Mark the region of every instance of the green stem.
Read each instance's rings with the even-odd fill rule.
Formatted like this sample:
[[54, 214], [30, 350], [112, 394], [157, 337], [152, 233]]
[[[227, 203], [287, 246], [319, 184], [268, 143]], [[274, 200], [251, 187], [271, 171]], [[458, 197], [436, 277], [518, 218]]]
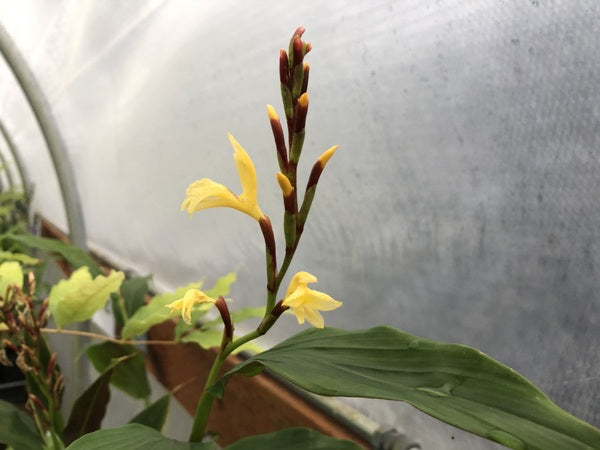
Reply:
[[214, 397], [209, 391], [215, 382], [222, 366], [227, 357], [236, 349], [242, 345], [265, 334], [273, 325], [278, 318], [272, 315], [268, 315], [255, 330], [231, 342], [222, 350], [217, 355], [207, 378], [202, 396], [200, 398], [195, 414], [192, 430], [190, 437], [190, 441], [195, 442], [200, 442], [205, 434], [206, 428]]
[[210, 387], [214, 384], [227, 355], [223, 352], [219, 352], [213, 363], [213, 364], [206, 381], [203, 392], [198, 403], [194, 418], [192, 430], [190, 437], [190, 442], [200, 442], [204, 436], [214, 397], [209, 391]]

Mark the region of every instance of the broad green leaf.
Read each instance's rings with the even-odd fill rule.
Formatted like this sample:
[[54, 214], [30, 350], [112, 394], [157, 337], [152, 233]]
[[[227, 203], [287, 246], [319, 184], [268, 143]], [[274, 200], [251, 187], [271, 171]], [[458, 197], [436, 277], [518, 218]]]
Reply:
[[150, 275], [142, 277], [136, 276], [124, 281], [121, 286], [121, 294], [125, 301], [125, 309], [128, 316], [131, 317], [137, 309], [145, 305], [145, 297], [149, 290], [148, 284], [151, 277]]
[[89, 267], [91, 273], [95, 276], [101, 274], [100, 266], [96, 262], [86, 251], [67, 243], [55, 239], [40, 237], [28, 234], [9, 234], [2, 236], [2, 239], [44, 251], [59, 255], [63, 258], [74, 268], [85, 266]]
[[[220, 346], [222, 342], [222, 329], [211, 328], [209, 329], [205, 329], [195, 330], [181, 337], [178, 341], [184, 343], [197, 343], [201, 348], [207, 349]], [[248, 343], [241, 345], [232, 352], [234, 354], [244, 351], [248, 351], [255, 353], [262, 351], [262, 348], [257, 345], [253, 342], [248, 342]]]
[[149, 427], [137, 423], [133, 423], [117, 428], [101, 430], [83, 436], [67, 447], [67, 450], [146, 450], [150, 449], [155, 450], [216, 450], [217, 447], [212, 443], [202, 443], [182, 442], [167, 438], [157, 431]]
[[9, 261], [16, 261], [28, 265], [38, 265], [41, 261], [26, 254], [22, 253], [14, 253], [6, 251], [0, 251], [0, 260]]
[[72, 408], [69, 419], [63, 433], [63, 439], [65, 444], [69, 444], [81, 436], [99, 429], [105, 414], [107, 405], [110, 399], [110, 393], [109, 384], [113, 369], [112, 367], [99, 376], [94, 383], [85, 390], [75, 402]]
[[195, 343], [204, 349], [208, 349], [213, 347], [217, 347], [221, 345], [222, 337], [222, 330], [214, 329], [209, 329], [207, 330], [195, 330], [186, 335], [182, 337], [179, 341], [185, 343]]
[[229, 294], [231, 286], [237, 279], [237, 272], [231, 272], [226, 275], [219, 278], [211, 289], [204, 292], [206, 295], [213, 298], [217, 298], [219, 296], [227, 297]]
[[15, 450], [28, 450], [40, 448], [44, 445], [40, 436], [35, 423], [33, 419], [14, 405], [5, 401], [0, 400], [0, 434], [0, 443], [11, 446]]
[[114, 367], [111, 379], [111, 384], [127, 393], [134, 398], [146, 398], [150, 395], [151, 391], [148, 380], [145, 362], [145, 358], [142, 352], [134, 346], [126, 344], [119, 344], [107, 341], [87, 348], [86, 352], [90, 360], [98, 372], [103, 372], [117, 359], [126, 356], [131, 356]]
[[[120, 295], [116, 294], [112, 294], [112, 308], [115, 319], [119, 327], [122, 328], [125, 323], [125, 317], [130, 317], [141, 307], [145, 305], [145, 296], [147, 295], [149, 287], [148, 283], [151, 277], [150, 275], [144, 277], [136, 276], [127, 279], [121, 284]], [[123, 314], [122, 309], [124, 309], [125, 314]], [[120, 302], [123, 302], [121, 307]]]
[[247, 437], [240, 440], [224, 448], [224, 450], [245, 450], [268, 449], [303, 450], [359, 450], [363, 448], [356, 443], [349, 441], [330, 437], [313, 430], [305, 428], [290, 428], [270, 433]]
[[50, 309], [53, 317], [58, 327], [62, 327], [66, 324], [77, 321], [83, 321], [90, 318], [105, 305], [110, 294], [118, 290], [124, 278], [124, 273], [113, 270], [108, 276], [99, 275], [92, 279], [88, 267], [82, 267], [71, 274], [70, 280], [62, 280], [52, 288], [49, 295]]
[[7, 290], [10, 285], [15, 285], [21, 289], [23, 285], [23, 273], [20, 264], [17, 262], [5, 262], [0, 265], [0, 297], [5, 298]]
[[173, 293], [166, 293], [154, 296], [147, 305], [141, 307], [128, 320], [122, 330], [122, 338], [127, 339], [143, 334], [153, 326], [163, 322], [176, 315], [175, 313], [171, 314], [170, 310], [164, 306], [184, 296], [185, 292], [190, 289], [200, 289], [202, 285], [202, 280], [179, 288]]
[[166, 421], [170, 400], [170, 394], [166, 394], [151, 404], [131, 419], [129, 423], [138, 423], [152, 428], [158, 431], [162, 430]]
[[259, 307], [246, 307], [241, 309], [237, 311], [232, 311], [231, 314], [232, 322], [237, 323], [253, 318], [262, 318], [265, 313], [265, 306]]
[[[347, 331], [330, 328], [306, 330], [272, 348], [243, 362], [226, 374], [225, 380], [234, 373], [253, 374], [261, 367], [265, 367], [302, 388], [319, 395], [381, 398], [406, 401], [430, 415], [455, 426], [515, 449], [564, 450], [599, 448], [600, 431], [561, 409], [524, 377], [479, 351], [462, 345], [440, 343], [418, 337], [387, 327], [378, 327], [361, 331]], [[214, 389], [218, 393], [222, 383]]]

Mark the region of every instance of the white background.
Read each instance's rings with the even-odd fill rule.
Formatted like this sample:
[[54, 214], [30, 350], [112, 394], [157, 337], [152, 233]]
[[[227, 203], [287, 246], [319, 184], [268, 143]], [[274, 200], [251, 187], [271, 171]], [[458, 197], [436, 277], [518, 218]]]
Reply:
[[[306, 27], [305, 39], [311, 42], [310, 104], [301, 177], [306, 177], [314, 160], [333, 144], [341, 145], [323, 174], [297, 258], [289, 271], [308, 270], [320, 279], [315, 287], [344, 302], [342, 309], [325, 315], [326, 325], [355, 329], [387, 324], [414, 334], [477, 347], [529, 377], [563, 407], [595, 425], [600, 425], [599, 294], [600, 165], [598, 7], [596, 1], [331, 1], [325, 2], [257, 1], [0, 1], [0, 19], [29, 63], [44, 90], [67, 145], [82, 201], [90, 247], [121, 266], [153, 274], [157, 290], [168, 290], [205, 276], [208, 284], [237, 267], [240, 278], [232, 293], [235, 306], [260, 305], [264, 297], [263, 239], [254, 221], [234, 210], [208, 210], [191, 218], [179, 209], [187, 184], [206, 176], [241, 192], [226, 133], [231, 132], [252, 156], [258, 173], [260, 206], [272, 218], [282, 250], [282, 208], [275, 176], [277, 164], [265, 106], [269, 102], [283, 116], [279, 97], [278, 56], [298, 24]], [[0, 69], [0, 112], [36, 186], [34, 208], [65, 230], [63, 205], [48, 154], [32, 115], [8, 68], [3, 63]], [[394, 423], [429, 448], [483, 448], [485, 444], [444, 426], [428, 426], [429, 422], [397, 402], [351, 401], [380, 422]], [[291, 317], [277, 324], [265, 345], [300, 330]]]

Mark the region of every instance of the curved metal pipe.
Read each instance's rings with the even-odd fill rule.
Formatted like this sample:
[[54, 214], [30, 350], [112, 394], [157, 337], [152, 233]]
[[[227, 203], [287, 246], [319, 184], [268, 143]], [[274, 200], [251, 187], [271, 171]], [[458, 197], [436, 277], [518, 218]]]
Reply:
[[[6, 142], [12, 157], [16, 164], [20, 179], [22, 184], [26, 202], [29, 203], [32, 191], [32, 185], [27, 173], [22, 159], [12, 138], [5, 127], [4, 123], [0, 118], [0, 132]], [[13, 186], [12, 176], [9, 170], [7, 172], [8, 180], [10, 185]]]
[[[51, 109], [38, 82], [18, 49], [2, 24], [0, 22], [0, 51], [8, 64], [28, 101], [37, 120], [51, 157], [58, 180], [66, 213], [70, 242], [80, 248], [87, 249], [87, 243], [84, 219], [74, 175], [66, 147], [58, 126], [52, 114]], [[83, 391], [89, 379], [89, 369], [85, 358], [80, 358], [82, 349], [84, 344], [81, 339], [72, 339], [70, 347], [71, 358], [74, 362], [71, 368], [71, 385], [73, 389], [69, 395], [69, 402], [73, 402], [79, 392]], [[90, 322], [78, 324], [77, 328], [83, 331], [90, 331]]]
[[84, 220], [81, 208], [81, 204], [76, 185], [74, 173], [71, 166], [64, 141], [42, 90], [26, 62], [2, 24], [0, 24], [0, 51], [14, 74], [24, 93], [40, 126], [41, 131], [50, 153], [57, 176], [65, 208], [71, 243], [81, 248], [87, 249], [87, 243]]

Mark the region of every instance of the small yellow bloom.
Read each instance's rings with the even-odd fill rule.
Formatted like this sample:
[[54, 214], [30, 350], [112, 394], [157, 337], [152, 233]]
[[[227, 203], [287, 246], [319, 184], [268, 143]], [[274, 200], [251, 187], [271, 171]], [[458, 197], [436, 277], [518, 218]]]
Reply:
[[184, 297], [164, 306], [172, 309], [171, 312], [181, 310], [181, 314], [184, 321], [189, 324], [191, 323], [191, 313], [193, 305], [200, 303], [214, 303], [217, 301], [209, 296], [197, 289], [190, 289], [185, 293]]
[[242, 187], [243, 190], [241, 194], [237, 196], [227, 187], [210, 179], [206, 178], [196, 181], [189, 186], [186, 191], [186, 197], [181, 206], [181, 210], [187, 210], [190, 216], [195, 212], [208, 208], [219, 207], [228, 207], [236, 209], [245, 213], [258, 220], [264, 215], [259, 208], [257, 200], [257, 182], [255, 169], [251, 159], [244, 149], [235, 139], [232, 135], [227, 134], [234, 151], [233, 155]]
[[297, 318], [299, 324], [303, 324], [305, 319], [315, 327], [320, 328], [324, 328], [324, 319], [318, 311], [330, 311], [342, 306], [342, 302], [337, 301], [325, 293], [309, 289], [307, 285], [311, 283], [317, 282], [317, 278], [309, 273], [303, 271], [295, 274], [291, 281], [282, 305], [292, 308]]

